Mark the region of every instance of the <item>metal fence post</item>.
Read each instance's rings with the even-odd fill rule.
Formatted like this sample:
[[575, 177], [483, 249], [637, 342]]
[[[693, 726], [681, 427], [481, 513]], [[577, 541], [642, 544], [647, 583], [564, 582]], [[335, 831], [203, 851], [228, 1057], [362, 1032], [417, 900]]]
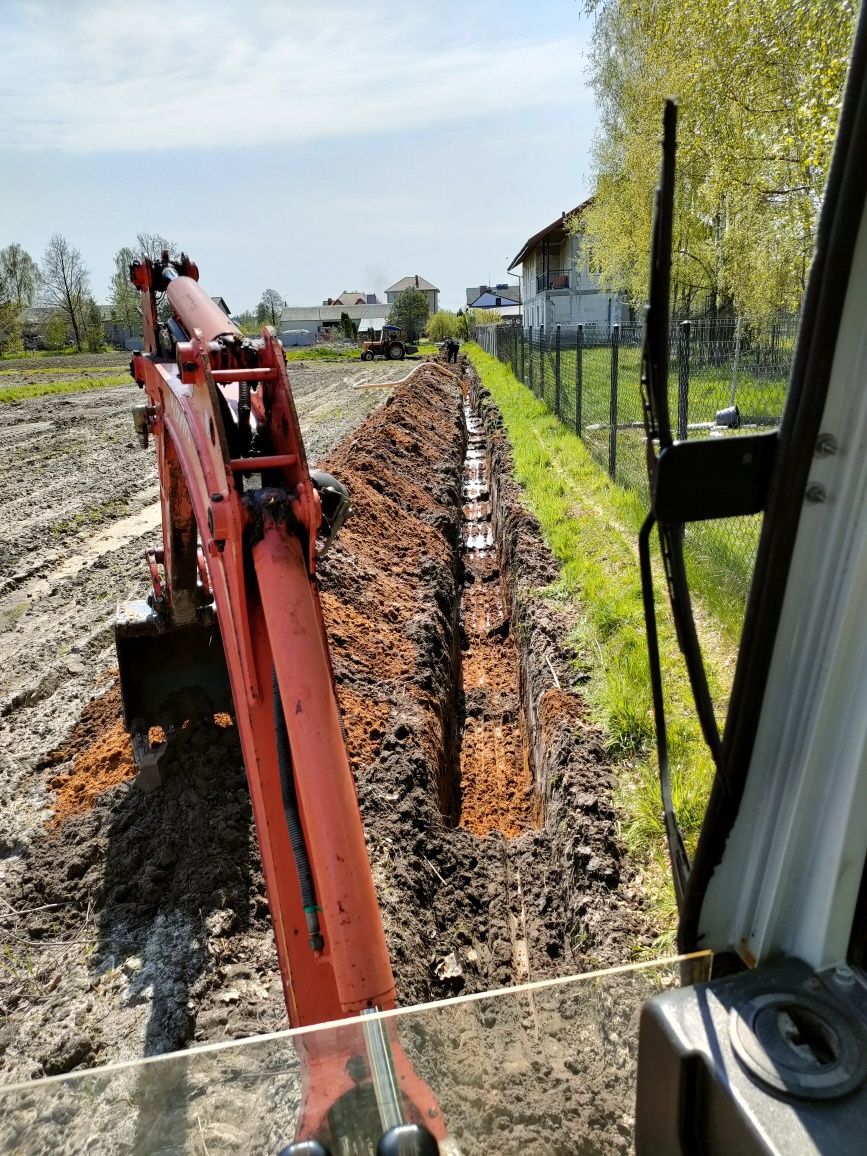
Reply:
[[544, 348], [544, 341], [545, 327], [543, 323], [539, 328], [540, 373], [540, 397], [543, 402], [545, 401], [545, 371]]
[[533, 327], [532, 323], [529, 327], [529, 380], [528, 384], [531, 392], [534, 392], [533, 355]]
[[520, 328], [520, 379], [522, 383], [526, 384], [525, 364], [525, 332], [523, 323]]
[[561, 400], [561, 325], [557, 323], [555, 333], [555, 414], [560, 418]]
[[609, 474], [613, 481], [615, 477], [616, 467], [618, 421], [618, 385], [619, 363], [619, 347], [620, 325], [614, 324], [611, 329], [610, 421], [609, 436]]
[[677, 348], [678, 368], [678, 440], [684, 440], [688, 439], [688, 405], [690, 342], [691, 323], [688, 319], [680, 323]]
[[582, 433], [583, 373], [583, 362], [584, 328], [583, 324], [578, 324], [576, 335], [576, 365], [575, 388], [575, 433], [580, 437]]

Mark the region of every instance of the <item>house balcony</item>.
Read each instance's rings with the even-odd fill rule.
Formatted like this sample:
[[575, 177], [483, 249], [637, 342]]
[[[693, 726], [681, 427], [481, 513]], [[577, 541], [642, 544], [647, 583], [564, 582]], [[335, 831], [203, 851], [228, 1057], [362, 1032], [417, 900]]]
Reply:
[[572, 270], [567, 268], [551, 269], [536, 277], [536, 294], [551, 291], [568, 291], [571, 286]]

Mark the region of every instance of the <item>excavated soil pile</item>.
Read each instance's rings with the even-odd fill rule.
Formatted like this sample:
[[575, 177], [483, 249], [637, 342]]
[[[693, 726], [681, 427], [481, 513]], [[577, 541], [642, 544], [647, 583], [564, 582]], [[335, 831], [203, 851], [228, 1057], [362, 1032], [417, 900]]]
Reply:
[[[558, 570], [512, 479], [511, 455], [497, 410], [467, 365], [463, 385], [431, 368], [395, 393], [320, 465], [349, 485], [354, 512], [320, 569], [322, 597], [347, 741], [401, 1003], [413, 1003], [625, 962], [650, 933], [617, 833], [610, 767], [580, 695], [581, 672], [564, 643], [571, 624], [545, 592]], [[119, 701], [112, 691], [90, 707], [68, 742], [50, 758], [56, 813], [25, 853], [15, 934], [32, 948], [31, 985], [3, 988], [6, 1014], [0, 1033], [12, 1071], [38, 1074], [277, 1028], [285, 1019], [248, 796], [234, 727], [189, 727], [169, 750], [165, 786], [146, 796], [127, 783], [128, 751], [119, 736]], [[563, 1091], [575, 1071], [545, 1062], [531, 1097], [518, 1070], [499, 1089], [505, 1107], [513, 1089], [528, 1124], [550, 1118], [567, 1134], [583, 1129], [590, 1151], [625, 1151], [621, 1098], [607, 1097], [604, 1065], [574, 1102]], [[46, 940], [92, 943], [84, 976], [38, 946]], [[450, 1107], [471, 1127], [472, 1102]], [[473, 1057], [456, 1055], [453, 1083], [462, 1085], [461, 1065]], [[468, 464], [465, 404], [472, 433]]]
[[[577, 678], [564, 644], [569, 625], [558, 608], [538, 594], [558, 576], [556, 566], [511, 477], [511, 454], [493, 404], [477, 382], [471, 382], [468, 413], [481, 415], [467, 454], [458, 385], [431, 373], [422, 386], [404, 395], [400, 391], [324, 464], [350, 486], [354, 511], [321, 575], [341, 703], [402, 1003], [625, 961], [646, 930], [636, 910], [611, 804], [612, 775], [581, 697], [554, 686], [571, 687]], [[514, 773], [503, 793], [493, 789], [503, 763]], [[489, 481], [476, 469], [480, 451], [489, 468]], [[502, 645], [519, 638], [520, 650]]]
[[54, 793], [53, 824], [58, 825], [71, 816], [89, 811], [102, 793], [135, 776], [136, 770], [130, 740], [122, 722], [119, 686], [115, 682], [105, 694], [90, 701], [83, 711], [81, 718], [66, 741], [50, 753], [40, 764], [40, 769], [65, 764], [69, 769], [49, 780], [49, 787]]

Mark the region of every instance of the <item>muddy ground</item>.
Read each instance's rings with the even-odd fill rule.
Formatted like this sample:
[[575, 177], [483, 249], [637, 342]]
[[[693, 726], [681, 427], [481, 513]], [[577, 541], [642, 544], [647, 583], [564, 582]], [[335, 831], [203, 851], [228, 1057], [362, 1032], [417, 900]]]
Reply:
[[[511, 478], [510, 451], [491, 400], [464, 366], [464, 386], [432, 370], [396, 391], [321, 463], [349, 485], [355, 511], [321, 570], [323, 604], [371, 860], [402, 1003], [412, 1003], [621, 963], [653, 936], [616, 831], [611, 770], [580, 693], [582, 673], [564, 643], [571, 624], [545, 592], [558, 572]], [[2, 1078], [35, 1076], [279, 1028], [285, 1019], [245, 781], [233, 727], [197, 727], [173, 753], [165, 787], [147, 797], [134, 789], [113, 676], [109, 625], [113, 601], [141, 589], [141, 551], [152, 538], [152, 459], [133, 448], [128, 413], [135, 389], [76, 395], [64, 414], [57, 398], [30, 404], [4, 431], [16, 455], [32, 437], [30, 499], [4, 519], [4, 534], [16, 516], [28, 523], [0, 607], [6, 618], [2, 691], [4, 888], [0, 916], [6, 947], [0, 970]], [[565, 1094], [574, 1074], [566, 1056], [547, 1065], [541, 1102], [526, 1104], [527, 1126], [555, 1110], [559, 1129], [584, 1129], [592, 1152], [626, 1150], [616, 1073], [596, 1072], [592, 1101]], [[312, 458], [382, 398], [333, 384], [346, 368], [294, 365], [291, 374]], [[69, 496], [85, 478], [88, 510], [119, 499], [126, 505], [93, 533], [47, 545], [45, 529], [54, 504], [69, 523]], [[517, 1073], [512, 1091], [524, 1100]]]
[[[131, 767], [115, 694], [89, 702], [112, 686], [114, 662], [112, 623], [116, 601], [143, 593], [147, 578], [143, 552], [158, 539], [159, 514], [153, 450], [141, 451], [134, 437], [130, 409], [142, 394], [134, 384], [0, 405], [0, 443], [3, 484], [0, 494], [0, 920], [0, 988], [4, 1018], [0, 1023], [0, 1073], [6, 1078], [68, 1068], [80, 1063], [164, 1050], [187, 1038], [187, 1031], [149, 1029], [149, 999], [101, 997], [135, 969], [135, 950], [159, 943], [187, 934], [182, 956], [196, 955], [195, 930], [172, 931], [174, 918], [143, 906], [145, 937], [121, 935], [105, 946], [97, 925], [100, 899], [80, 883], [88, 864], [97, 863], [111, 884], [117, 864], [105, 855], [108, 832], [123, 823], [127, 786], [100, 799], [100, 809], [81, 818], [82, 827], [55, 828], [56, 811], [76, 806], [50, 788], [66, 764], [51, 752], [71, 741], [70, 753], [92, 746], [81, 773], [102, 788], [128, 779]], [[351, 383], [403, 376], [405, 366], [293, 363], [292, 382], [311, 461], [316, 461], [383, 400], [383, 392], [352, 390]], [[70, 891], [59, 907], [29, 902], [37, 859], [48, 856], [48, 872]], [[229, 750], [223, 759], [235, 793], [245, 790], [234, 739], [217, 732], [214, 740]], [[233, 797], [225, 802], [229, 824], [240, 821], [248, 838], [248, 803]], [[203, 819], [202, 837], [220, 820], [211, 807], [202, 811], [186, 794], [192, 816]], [[96, 954], [104, 961], [94, 992], [91, 962]], [[221, 779], [218, 774], [203, 785], [206, 796]], [[172, 802], [169, 791], [149, 818]], [[18, 384], [17, 375], [3, 374], [5, 384]], [[215, 858], [228, 854], [225, 845], [216, 845]], [[105, 355], [116, 373], [118, 355]], [[126, 885], [147, 887], [132, 875]], [[144, 864], [147, 878], [159, 864]], [[173, 963], [162, 976], [171, 984]]]

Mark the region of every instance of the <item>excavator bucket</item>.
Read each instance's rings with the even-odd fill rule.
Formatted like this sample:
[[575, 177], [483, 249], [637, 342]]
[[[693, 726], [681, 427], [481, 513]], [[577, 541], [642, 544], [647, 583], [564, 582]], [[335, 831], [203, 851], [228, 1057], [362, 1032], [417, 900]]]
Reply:
[[[234, 711], [221, 636], [216, 617], [211, 611], [202, 612], [195, 622], [172, 626], [143, 599], [135, 599], [119, 604], [115, 622], [115, 640], [120, 679], [124, 722], [131, 736], [134, 756], [139, 767], [138, 786], [148, 791], [160, 783], [159, 761], [167, 742], [190, 718]], [[165, 741], [154, 744], [150, 742], [150, 732], [155, 726], [162, 730]]]

